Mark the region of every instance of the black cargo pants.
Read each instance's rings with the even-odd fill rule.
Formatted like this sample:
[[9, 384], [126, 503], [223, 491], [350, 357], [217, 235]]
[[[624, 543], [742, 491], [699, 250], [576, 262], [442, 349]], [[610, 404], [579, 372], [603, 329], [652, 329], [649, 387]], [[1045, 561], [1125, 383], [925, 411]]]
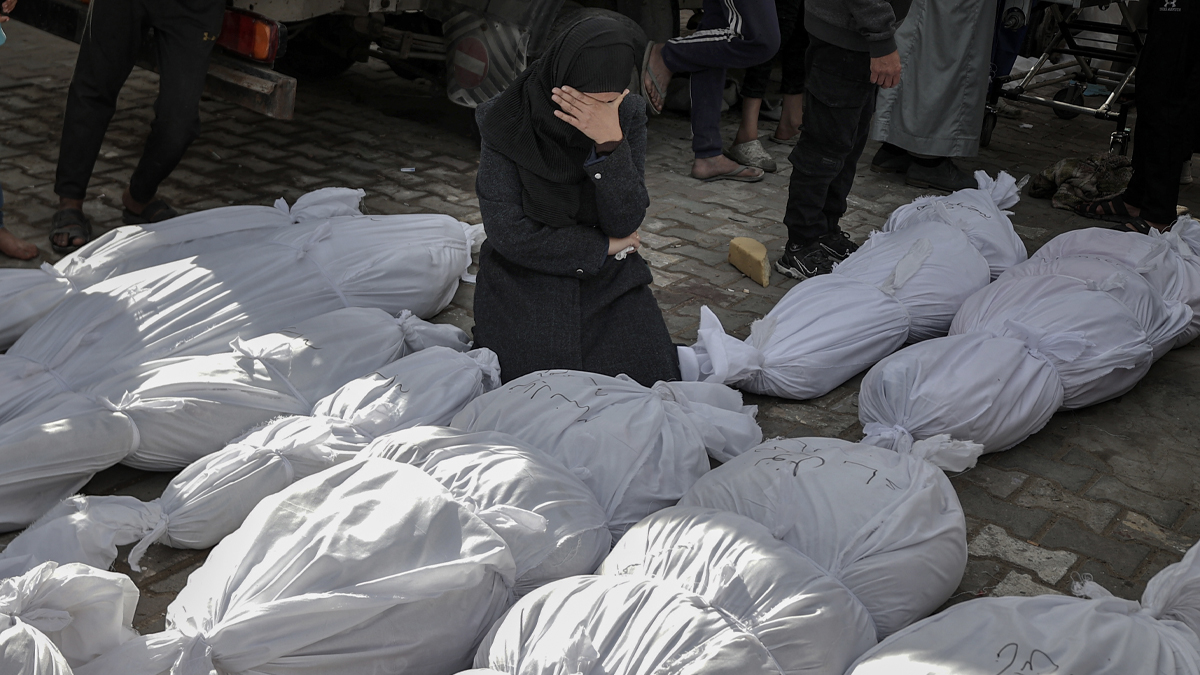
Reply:
[[147, 27], [154, 28], [154, 45], [160, 72], [159, 94], [155, 103], [155, 117], [140, 160], [130, 180], [130, 194], [139, 203], [151, 201], [161, 182], [172, 172], [199, 131], [199, 104], [210, 54], [222, 26], [225, 0], [91, 0], [74, 73], [69, 88], [54, 191], [63, 198], [83, 199], [121, 89], [136, 62]]
[[811, 244], [820, 237], [839, 230], [838, 222], [847, 210], [847, 197], [853, 183], [858, 160], [864, 149], [876, 100], [877, 85], [870, 83], [870, 53], [849, 50], [823, 41], [810, 35], [806, 64], [804, 123], [797, 143], [789, 157], [792, 169], [784, 221], [789, 235], [788, 250], [797, 250]]

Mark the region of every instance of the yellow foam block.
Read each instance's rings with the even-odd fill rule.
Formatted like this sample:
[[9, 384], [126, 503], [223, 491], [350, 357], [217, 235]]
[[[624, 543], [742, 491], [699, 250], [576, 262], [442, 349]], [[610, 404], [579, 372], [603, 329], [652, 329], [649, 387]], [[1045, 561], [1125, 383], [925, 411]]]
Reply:
[[769, 285], [770, 275], [770, 268], [765, 246], [757, 240], [745, 237], [737, 237], [731, 240], [729, 249], [728, 260], [731, 264], [754, 281], [765, 287]]

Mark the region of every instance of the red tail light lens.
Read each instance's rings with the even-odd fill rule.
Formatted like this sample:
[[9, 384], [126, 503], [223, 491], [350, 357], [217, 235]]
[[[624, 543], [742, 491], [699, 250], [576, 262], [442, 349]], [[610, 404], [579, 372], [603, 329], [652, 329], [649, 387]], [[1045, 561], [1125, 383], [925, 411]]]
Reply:
[[222, 30], [217, 40], [218, 45], [235, 53], [257, 61], [273, 62], [279, 49], [279, 40], [280, 32], [278, 23], [253, 14], [227, 9], [225, 13]]

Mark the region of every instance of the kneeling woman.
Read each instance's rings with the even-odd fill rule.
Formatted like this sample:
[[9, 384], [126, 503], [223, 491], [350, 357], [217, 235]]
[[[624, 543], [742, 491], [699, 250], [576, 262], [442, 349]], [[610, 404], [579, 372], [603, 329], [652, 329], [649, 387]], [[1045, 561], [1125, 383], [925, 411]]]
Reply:
[[613, 19], [598, 17], [586, 19], [559, 37], [504, 93], [476, 109], [483, 143], [476, 184], [487, 240], [482, 246], [474, 306], [476, 344], [498, 353], [504, 382], [543, 369], [574, 369], [610, 375], [625, 374], [648, 386], [659, 380], [679, 380], [678, 356], [650, 287], [651, 271], [636, 251], [641, 242], [637, 232], [649, 203], [644, 177], [646, 141], [645, 101], [625, 89], [637, 64], [636, 41], [631, 31]]

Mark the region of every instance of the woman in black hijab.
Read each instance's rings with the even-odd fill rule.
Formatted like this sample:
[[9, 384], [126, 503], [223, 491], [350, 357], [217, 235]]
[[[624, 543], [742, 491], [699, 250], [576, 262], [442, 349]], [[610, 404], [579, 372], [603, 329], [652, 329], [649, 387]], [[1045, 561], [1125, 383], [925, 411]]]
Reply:
[[627, 91], [641, 50], [633, 33], [616, 19], [592, 16], [567, 30], [500, 95], [476, 109], [483, 143], [476, 187], [487, 238], [482, 248], [474, 304], [476, 346], [491, 348], [499, 357], [504, 382], [541, 369], [573, 369], [612, 375], [623, 373], [648, 386], [659, 380], [679, 379], [678, 356], [649, 285], [653, 276], [636, 250], [642, 245], [637, 231], [649, 202], [644, 180], [646, 139], [645, 100]]

